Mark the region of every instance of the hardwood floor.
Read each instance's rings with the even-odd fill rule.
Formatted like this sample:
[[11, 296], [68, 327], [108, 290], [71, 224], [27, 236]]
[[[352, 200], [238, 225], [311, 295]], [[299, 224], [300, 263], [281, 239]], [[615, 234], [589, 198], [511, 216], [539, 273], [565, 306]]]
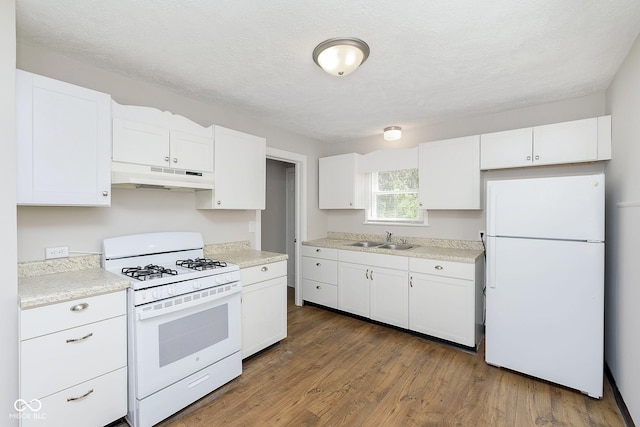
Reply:
[[450, 346], [312, 306], [296, 307], [290, 294], [288, 316], [288, 339], [244, 362], [241, 376], [161, 423], [162, 427], [247, 426], [534, 426], [625, 426], [606, 378], [603, 400], [595, 400], [575, 391], [485, 364], [482, 345], [477, 355]]

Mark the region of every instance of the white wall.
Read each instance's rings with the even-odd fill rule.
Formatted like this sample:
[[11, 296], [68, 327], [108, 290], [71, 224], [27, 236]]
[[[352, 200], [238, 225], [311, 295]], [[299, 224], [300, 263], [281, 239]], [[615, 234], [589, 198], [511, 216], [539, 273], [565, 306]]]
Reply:
[[[172, 230], [197, 230], [202, 232], [206, 243], [242, 240], [256, 241], [255, 232], [249, 232], [248, 222], [255, 220], [255, 211], [196, 211], [193, 193], [172, 192], [160, 190], [143, 190], [113, 189], [112, 206], [108, 208], [18, 207], [18, 261], [43, 259], [45, 246], [68, 245], [72, 251], [98, 251], [102, 239], [106, 237], [141, 232]], [[257, 118], [248, 116], [240, 111], [180, 94], [165, 88], [108, 71], [35, 46], [17, 44], [17, 68], [111, 94], [116, 103], [150, 106], [182, 115], [203, 125], [215, 124], [265, 137], [268, 146], [304, 155], [308, 158], [308, 176], [307, 237], [312, 238], [323, 237], [326, 232], [326, 215], [317, 209], [317, 159], [325, 150], [317, 141], [273, 127]]]
[[[381, 134], [376, 137], [362, 139], [328, 146], [330, 155], [354, 152], [362, 154], [387, 148], [410, 148], [424, 142], [525, 127], [605, 115], [605, 93], [597, 93], [590, 96], [485, 115], [439, 123], [426, 127], [403, 130], [402, 140], [391, 142], [384, 141]], [[383, 234], [386, 229], [399, 236], [407, 236], [469, 240], [477, 240], [479, 231], [485, 229], [485, 215], [483, 210], [471, 211], [428, 211], [429, 227], [363, 225], [364, 211], [334, 210], [328, 212], [327, 227], [329, 231]], [[604, 171], [605, 163], [576, 166], [526, 168], [522, 169], [483, 172], [483, 189], [487, 179], [503, 179], [590, 173]]]
[[606, 276], [605, 308], [606, 330], [605, 336], [606, 360], [635, 424], [640, 424], [640, 343], [638, 331], [640, 324], [640, 271], [637, 266], [640, 255], [640, 40], [638, 38], [607, 91], [607, 106], [612, 116], [612, 159], [606, 170], [607, 185]]
[[0, 141], [4, 158], [3, 166], [0, 170], [0, 179], [3, 184], [2, 196], [0, 200], [0, 218], [2, 218], [2, 244], [0, 248], [0, 267], [3, 272], [3, 278], [0, 288], [0, 340], [2, 344], [2, 363], [0, 367], [0, 415], [3, 425], [18, 426], [17, 414], [13, 406], [18, 397], [18, 378], [17, 374], [18, 358], [18, 323], [16, 249], [16, 238], [15, 183], [16, 177], [15, 160], [15, 60], [15, 0], [0, 0], [0, 95]]

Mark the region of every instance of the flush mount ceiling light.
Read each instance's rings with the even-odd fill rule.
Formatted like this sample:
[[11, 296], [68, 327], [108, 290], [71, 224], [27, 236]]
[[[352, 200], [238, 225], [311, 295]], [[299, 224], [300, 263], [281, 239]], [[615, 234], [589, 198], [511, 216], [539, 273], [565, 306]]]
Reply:
[[390, 126], [385, 128], [384, 129], [384, 138], [386, 141], [390, 141], [397, 140], [401, 138], [401, 127], [397, 126]]
[[369, 46], [362, 40], [355, 38], [334, 38], [322, 42], [313, 50], [313, 58], [314, 62], [328, 73], [335, 76], [345, 76], [356, 70], [368, 58], [370, 51]]

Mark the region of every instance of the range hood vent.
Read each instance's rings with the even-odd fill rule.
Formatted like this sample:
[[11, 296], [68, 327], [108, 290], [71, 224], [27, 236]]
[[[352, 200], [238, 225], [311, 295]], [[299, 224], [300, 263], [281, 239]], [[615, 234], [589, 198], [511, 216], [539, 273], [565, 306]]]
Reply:
[[112, 162], [112, 186], [123, 188], [159, 188], [177, 190], [190, 190], [203, 189], [212, 190], [214, 187], [214, 176], [212, 172], [190, 171], [186, 170], [153, 166], [132, 164], [119, 162]]

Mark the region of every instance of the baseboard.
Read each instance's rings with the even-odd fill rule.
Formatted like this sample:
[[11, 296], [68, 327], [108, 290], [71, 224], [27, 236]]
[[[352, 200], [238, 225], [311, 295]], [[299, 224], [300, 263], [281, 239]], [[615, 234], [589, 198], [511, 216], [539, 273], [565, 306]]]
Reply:
[[618, 388], [609, 366], [605, 362], [605, 373], [608, 379], [614, 393], [615, 400], [620, 411], [622, 415], [624, 421], [627, 427], [636, 427], [634, 422], [625, 403], [621, 394]]

